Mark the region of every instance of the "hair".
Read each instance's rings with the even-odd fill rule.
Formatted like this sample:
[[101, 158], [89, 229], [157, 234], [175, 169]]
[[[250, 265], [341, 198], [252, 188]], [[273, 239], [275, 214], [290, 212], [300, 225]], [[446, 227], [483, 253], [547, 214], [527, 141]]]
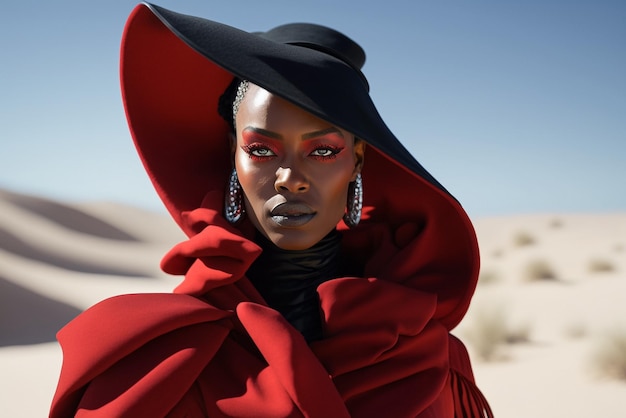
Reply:
[[242, 79], [235, 77], [227, 87], [224, 92], [220, 97], [218, 101], [218, 113], [227, 123], [231, 132], [231, 133], [235, 133], [233, 106], [239, 87], [242, 82]]

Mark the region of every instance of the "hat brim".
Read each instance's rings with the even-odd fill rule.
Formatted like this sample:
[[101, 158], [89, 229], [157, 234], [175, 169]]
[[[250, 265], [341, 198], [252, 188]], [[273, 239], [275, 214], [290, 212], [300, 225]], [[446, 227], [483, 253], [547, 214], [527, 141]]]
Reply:
[[[140, 112], [147, 112], [153, 116], [170, 118], [172, 111], [180, 110], [176, 117], [182, 120], [203, 118], [206, 126], [209, 116], [211, 129], [224, 129], [223, 123], [207, 113], [194, 116], [192, 110], [201, 111], [214, 104], [203, 101], [220, 95], [234, 76], [247, 80], [352, 133], [377, 149], [387, 157], [449, 195], [446, 190], [406, 149], [388, 128], [380, 116], [370, 97], [366, 86], [351, 67], [337, 58], [312, 49], [286, 44], [277, 43], [227, 25], [201, 18], [177, 13], [149, 3], [144, 3], [135, 10], [128, 23], [124, 37], [122, 55], [122, 79], [125, 103], [133, 105], [132, 91], [141, 91], [144, 100], [136, 106]], [[202, 102], [176, 106], [176, 102], [196, 99]], [[167, 103], [165, 109], [147, 109], [158, 106], [159, 101]], [[208, 94], [189, 96], [189, 92], [194, 90]], [[151, 93], [152, 97], [146, 97], [145, 92]], [[186, 126], [198, 126], [195, 122]]]

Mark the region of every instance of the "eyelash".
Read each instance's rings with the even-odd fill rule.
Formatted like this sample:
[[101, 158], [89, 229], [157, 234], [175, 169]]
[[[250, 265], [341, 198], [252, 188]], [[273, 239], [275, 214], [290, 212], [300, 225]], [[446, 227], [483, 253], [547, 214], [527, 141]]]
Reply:
[[[246, 152], [251, 159], [256, 160], [263, 160], [275, 156], [276, 154], [272, 149], [267, 146], [259, 144], [252, 144], [250, 145], [245, 145], [241, 147], [244, 152]], [[269, 151], [274, 155], [255, 155], [254, 153], [261, 151]]]
[[[343, 150], [343, 147], [338, 147], [330, 145], [321, 145], [313, 150], [313, 152], [309, 155], [312, 157], [316, 159], [322, 160], [326, 160], [335, 159], [339, 153]], [[330, 155], [314, 155], [312, 154], [321, 150], [326, 150], [330, 151]]]
[[[251, 144], [249, 145], [245, 145], [240, 148], [253, 160], [262, 161], [277, 155], [277, 153], [268, 146], [261, 144]], [[324, 161], [334, 159], [344, 148], [331, 145], [321, 145], [316, 148], [309, 154], [312, 158]], [[321, 151], [330, 151], [330, 155], [314, 155], [314, 153]], [[272, 155], [255, 155], [258, 151], [272, 153]]]

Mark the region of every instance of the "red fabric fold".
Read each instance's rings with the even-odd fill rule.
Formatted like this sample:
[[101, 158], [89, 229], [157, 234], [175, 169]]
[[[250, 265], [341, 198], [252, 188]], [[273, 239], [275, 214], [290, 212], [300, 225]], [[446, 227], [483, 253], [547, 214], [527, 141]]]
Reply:
[[[202, 323], [184, 327], [171, 332], [149, 342], [131, 354], [123, 358], [94, 379], [87, 387], [77, 408], [77, 417], [152, 417], [163, 416], [165, 411], [173, 409], [186, 395], [207, 363], [211, 360], [229, 331], [229, 327], [225, 327], [214, 323]], [[199, 335], [206, 335], [212, 337], [197, 341]]]
[[211, 205], [216, 205], [222, 194], [215, 192], [209, 192], [205, 198], [202, 207], [182, 214], [182, 221], [187, 231], [198, 231], [189, 239], [180, 243], [171, 249], [162, 260], [161, 267], [165, 272], [176, 275], [185, 275], [185, 279], [174, 291], [178, 293], [201, 296], [216, 288], [233, 283], [242, 278], [254, 260], [261, 253], [261, 249], [256, 244], [242, 236], [240, 232], [227, 222], [218, 210], [210, 209]]
[[[142, 374], [136, 375], [135, 382], [123, 380], [112, 380], [108, 377], [118, 369], [130, 375], [136, 370], [144, 370], [146, 375], [160, 375], [162, 370], [171, 370], [171, 365], [199, 361], [193, 354], [202, 347], [205, 351], [208, 345], [217, 348], [230, 328], [229, 322], [223, 322], [233, 314], [214, 309], [197, 299], [186, 295], [164, 294], [120, 295], [99, 303], [81, 314], [58, 333], [58, 338], [63, 348], [64, 360], [62, 371], [50, 414], [51, 418], [74, 416], [82, 398], [86, 396], [81, 414], [85, 416], [133, 416], [124, 414], [130, 398], [141, 399], [132, 395], [136, 387], [154, 384], [149, 380], [142, 380]], [[170, 344], [177, 344], [182, 334], [191, 338], [197, 336], [196, 332], [184, 331], [201, 329], [212, 338], [188, 345], [191, 351], [177, 356], [168, 351]], [[142, 351], [148, 346], [153, 346], [150, 352], [155, 356], [152, 360], [153, 369], [143, 368], [131, 359], [143, 361]], [[98, 392], [97, 401], [91, 394], [95, 391], [85, 392], [90, 385], [99, 386], [98, 379], [104, 379], [114, 384], [101, 386], [109, 389]], [[119, 412], [110, 415], [110, 408]], [[160, 339], [159, 345], [152, 343]]]
[[404, 286], [375, 279], [345, 278], [326, 282], [319, 287], [322, 311], [325, 315], [325, 338], [312, 344], [312, 349], [331, 375], [347, 406], [353, 416], [378, 416], [415, 417], [428, 408], [439, 395], [446, 381], [448, 373], [447, 330], [432, 317], [436, 309], [436, 297]]
[[304, 416], [315, 417], [350, 417], [341, 397], [332, 382], [328, 373], [320, 363], [308, 346], [303, 337], [276, 311], [267, 307], [250, 303], [241, 303], [236, 311], [241, 321], [276, 377], [278, 382], [284, 389]]

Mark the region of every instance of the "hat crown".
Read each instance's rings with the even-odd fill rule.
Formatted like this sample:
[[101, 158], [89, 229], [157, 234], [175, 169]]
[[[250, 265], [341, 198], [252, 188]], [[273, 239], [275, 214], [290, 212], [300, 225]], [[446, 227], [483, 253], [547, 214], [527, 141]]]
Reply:
[[326, 53], [348, 64], [354, 68], [360, 71], [364, 64], [366, 58], [364, 50], [353, 40], [339, 31], [320, 25], [308, 23], [292, 23], [278, 26], [266, 32], [259, 33], [258, 35], [264, 38], [275, 42], [300, 46]]

